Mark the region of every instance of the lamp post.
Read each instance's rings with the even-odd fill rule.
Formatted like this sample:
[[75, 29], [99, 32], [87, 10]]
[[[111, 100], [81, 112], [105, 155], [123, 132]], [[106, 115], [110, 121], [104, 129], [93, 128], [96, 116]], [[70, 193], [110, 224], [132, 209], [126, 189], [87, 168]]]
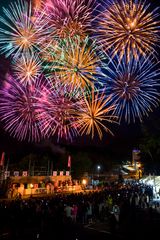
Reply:
[[32, 198], [32, 191], [33, 187], [34, 187], [32, 183], [30, 185], [31, 191], [31, 195], [30, 195]]
[[97, 167], [98, 175], [98, 179], [99, 177], [99, 173], [101, 168], [99, 164]]
[[99, 181], [100, 183], [99, 178], [100, 173], [99, 175], [101, 168], [100, 164], [99, 166], [98, 164], [97, 169], [98, 177], [96, 187], [99, 188]]

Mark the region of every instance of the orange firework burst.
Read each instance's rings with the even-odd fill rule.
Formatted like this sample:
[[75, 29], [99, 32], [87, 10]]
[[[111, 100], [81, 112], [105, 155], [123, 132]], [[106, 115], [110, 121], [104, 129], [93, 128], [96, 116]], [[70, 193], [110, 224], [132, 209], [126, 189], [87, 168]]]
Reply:
[[57, 75], [60, 76], [63, 82], [72, 85], [73, 87], [77, 86], [79, 88], [84, 88], [90, 86], [96, 81], [97, 67], [99, 67], [101, 62], [100, 61], [100, 56], [97, 56], [96, 53], [94, 43], [90, 43], [90, 45], [87, 37], [82, 43], [79, 38], [75, 41], [73, 41], [70, 39], [66, 42], [62, 48], [61, 58], [58, 65], [54, 63], [53, 64], [52, 69], [55, 70]]
[[104, 94], [95, 93], [92, 89], [92, 94], [85, 97], [84, 102], [77, 111], [76, 115], [77, 119], [76, 124], [78, 125], [81, 135], [85, 134], [90, 135], [90, 133], [93, 139], [95, 133], [95, 129], [98, 133], [99, 138], [102, 139], [103, 133], [102, 134], [102, 129], [109, 133], [113, 135], [113, 134], [106, 125], [103, 124], [103, 122], [116, 122], [117, 117], [113, 115], [107, 115], [110, 113], [115, 109], [115, 105], [111, 105], [107, 107], [107, 106], [111, 99], [111, 96], [110, 96], [106, 98]]
[[30, 84], [36, 80], [41, 74], [42, 73], [41, 64], [42, 64], [38, 57], [36, 57], [32, 54], [33, 55], [27, 54], [26, 55], [22, 55], [22, 57], [15, 60], [15, 64], [13, 66], [14, 74], [19, 81], [23, 84], [25, 85]]
[[154, 47], [156, 43], [160, 40], [159, 35], [159, 26], [158, 26], [160, 22], [156, 20], [159, 15], [156, 8], [154, 11], [149, 11], [149, 3], [147, 6], [146, 1], [142, 1], [132, 0], [115, 0], [100, 13], [98, 19], [98, 39], [99, 43], [103, 46], [106, 51], [111, 50], [112, 52], [112, 56], [119, 54], [121, 60], [125, 53], [129, 62], [131, 54], [137, 59], [138, 59], [139, 54], [146, 55], [147, 53], [151, 53], [155, 52]]

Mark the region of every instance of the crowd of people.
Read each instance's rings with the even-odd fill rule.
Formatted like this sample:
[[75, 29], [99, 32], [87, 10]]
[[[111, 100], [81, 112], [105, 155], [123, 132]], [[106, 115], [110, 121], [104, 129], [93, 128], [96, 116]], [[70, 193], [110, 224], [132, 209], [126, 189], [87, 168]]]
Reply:
[[155, 209], [158, 215], [159, 206], [157, 202], [155, 205], [152, 201], [153, 199], [153, 191], [152, 187], [136, 182], [129, 182], [118, 185], [109, 186], [102, 190], [68, 194], [55, 194], [52, 196], [40, 198], [40, 197], [26, 199], [8, 200], [4, 200], [0, 201], [1, 231], [0, 234], [6, 233], [9, 239], [50, 239], [50, 236], [59, 236], [58, 239], [66, 239], [66, 234], [69, 234], [70, 239], [81, 239], [81, 237], [76, 235], [81, 234], [81, 229], [86, 226], [100, 222], [106, 222], [110, 232], [113, 233], [117, 232], [123, 229], [131, 230], [136, 222], [136, 228], [139, 222], [142, 226], [141, 220], [146, 220], [149, 225], [152, 220]]

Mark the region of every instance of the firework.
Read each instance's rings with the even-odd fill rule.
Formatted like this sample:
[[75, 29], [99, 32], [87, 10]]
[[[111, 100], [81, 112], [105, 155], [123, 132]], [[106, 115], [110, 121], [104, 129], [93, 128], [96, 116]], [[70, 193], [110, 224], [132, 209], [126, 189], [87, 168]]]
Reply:
[[37, 12], [34, 18], [34, 13], [32, 13], [31, 4], [28, 4], [26, 1], [22, 0], [18, 0], [18, 1], [9, 5], [8, 9], [4, 8], [3, 9], [3, 10], [5, 17], [0, 17], [0, 21], [3, 25], [3, 28], [0, 28], [0, 49], [1, 53], [5, 53], [7, 57], [11, 55], [14, 55], [14, 57], [18, 57], [22, 53], [33, 53], [33, 52], [37, 47], [38, 43], [42, 41], [46, 36], [47, 35], [49, 30], [46, 28], [47, 24], [48, 23], [47, 18], [43, 18], [44, 14], [43, 12], [38, 15]]
[[126, 58], [121, 59], [123, 60], [119, 64], [119, 59], [117, 58], [110, 62], [109, 66], [105, 70], [104, 78], [106, 79], [106, 94], [112, 94], [112, 102], [118, 106], [115, 109], [114, 113], [119, 116], [120, 121], [124, 118], [126, 122], [130, 123], [131, 121], [135, 122], [136, 118], [142, 121], [144, 115], [148, 116], [148, 112], [152, 110], [153, 107], [157, 107], [160, 99], [160, 93], [158, 92], [158, 88], [160, 85], [159, 81], [160, 71], [158, 68], [158, 64], [150, 57], [141, 57], [138, 62], [131, 56], [129, 64]]
[[72, 41], [70, 38], [62, 48], [61, 59], [60, 57], [59, 62], [54, 62], [52, 66], [52, 70], [54, 70], [58, 76], [60, 76], [62, 81], [65, 83], [72, 85], [73, 87], [77, 86], [79, 88], [86, 88], [94, 84], [92, 83], [97, 81], [97, 76], [98, 72], [97, 69], [101, 63], [101, 61], [100, 56], [96, 56], [96, 49], [94, 43], [89, 43], [88, 37], [84, 40], [86, 41], [81, 42], [79, 38], [75, 41]]
[[9, 132], [11, 136], [16, 137], [19, 141], [25, 140], [39, 142], [43, 137], [40, 130], [38, 114], [39, 110], [36, 105], [38, 97], [38, 95], [41, 91], [43, 84], [39, 83], [31, 86], [25, 87], [16, 80], [9, 76], [0, 92], [0, 118], [3, 123], [4, 129]]
[[[109, 124], [124, 120], [129, 123], [137, 120], [142, 121], [144, 116], [148, 116], [149, 112], [160, 103], [159, 80], [160, 71], [158, 67], [159, 62], [155, 62], [155, 47], [159, 39], [159, 25], [157, 8], [150, 12], [150, 5], [147, 5], [145, 0], [113, 0], [106, 4], [103, 0], [104, 6], [96, 4], [97, 0], [36, 0], [30, 1], [19, 0], [10, 4], [8, 8], [3, 8], [3, 15], [0, 19], [0, 52], [10, 58], [12, 65], [10, 69], [12, 72], [1, 85], [0, 92], [0, 119], [5, 129], [12, 136], [21, 141], [37, 142], [45, 138], [71, 141], [77, 136], [87, 134], [92, 138], [97, 134], [101, 140], [104, 132], [112, 134]], [[96, 23], [95, 35], [96, 39], [93, 40], [93, 22]], [[94, 15], [99, 11], [97, 18]]]
[[77, 119], [76, 124], [78, 125], [79, 131], [81, 135], [85, 134], [90, 135], [91, 133], [92, 138], [94, 137], [96, 130], [97, 132], [99, 137], [101, 140], [103, 136], [102, 129], [107, 132], [113, 135], [113, 134], [110, 130], [104, 123], [109, 122], [113, 123], [117, 121], [117, 117], [114, 115], [112, 113], [115, 107], [114, 105], [110, 104], [110, 107], [109, 105], [111, 98], [110, 96], [106, 98], [106, 96], [102, 93], [95, 93], [92, 89], [92, 93], [91, 96], [89, 95], [84, 98], [84, 102], [77, 111], [75, 115]]
[[62, 84], [59, 78], [54, 78], [54, 80], [52, 79], [50, 84], [50, 88], [47, 88], [44, 92], [44, 89], [42, 93], [41, 99], [39, 102], [40, 109], [44, 109], [40, 112], [39, 111], [39, 116], [41, 120], [41, 130], [46, 137], [56, 137], [58, 142], [61, 139], [72, 140], [73, 138], [74, 137], [78, 135], [78, 130], [77, 132], [76, 124], [74, 124], [74, 117], [73, 117], [71, 112], [75, 111], [77, 104], [80, 100], [78, 91], [72, 91], [70, 87]]
[[30, 84], [30, 85], [38, 78], [39, 78], [42, 73], [41, 64], [41, 60], [40, 62], [39, 58], [32, 54], [33, 55], [27, 54], [23, 55], [20, 58], [16, 59], [15, 59], [13, 67], [14, 74], [17, 80], [18, 80], [23, 84], [25, 85]]
[[59, 46], [61, 45], [60, 41], [58, 41], [54, 39], [51, 42], [49, 38], [47, 42], [47, 39], [46, 41], [43, 45], [43, 47], [40, 53], [40, 54], [41, 59], [46, 63], [42, 65], [45, 67], [44, 68], [52, 71], [52, 66], [54, 63], [54, 65], [59, 62], [62, 56], [63, 52], [61, 47]]
[[32, 5], [34, 10], [35, 9], [38, 10], [36, 9], [41, 10], [42, 4], [42, 0], [32, 0]]
[[98, 28], [96, 31], [98, 43], [102, 45], [106, 52], [110, 51], [113, 57], [117, 54], [119, 54], [120, 61], [122, 59], [123, 55], [127, 55], [128, 62], [132, 54], [137, 60], [140, 53], [142, 55], [146, 55], [149, 53], [155, 53], [155, 48], [156, 43], [160, 40], [159, 33], [159, 29], [160, 21], [156, 20], [159, 16], [156, 8], [152, 11], [149, 10], [150, 4], [147, 5], [145, 0], [144, 1], [130, 0], [112, 0], [112, 3], [107, 5], [104, 3], [105, 8], [101, 11], [99, 15], [97, 24]]
[[44, 4], [47, 6], [47, 12], [49, 12], [53, 28], [56, 29], [56, 33], [60, 38], [64, 38], [76, 36], [80, 36], [81, 38], [85, 38], [92, 30], [92, 25], [93, 17], [92, 13], [95, 7], [94, 8], [95, 2], [95, 0], [72, 0], [74, 1], [66, 0], [51, 0]]

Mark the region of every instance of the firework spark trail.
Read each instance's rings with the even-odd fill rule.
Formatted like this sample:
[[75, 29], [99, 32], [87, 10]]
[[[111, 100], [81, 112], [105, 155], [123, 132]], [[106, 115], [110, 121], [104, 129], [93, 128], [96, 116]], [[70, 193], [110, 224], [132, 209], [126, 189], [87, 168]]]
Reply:
[[113, 0], [109, 5], [104, 2], [104, 6], [102, 11], [100, 12], [96, 22], [97, 22], [96, 34], [98, 43], [101, 44], [105, 51], [107, 52], [111, 51], [111, 54], [113, 57], [117, 54], [119, 54], [120, 61], [124, 55], [127, 55], [127, 60], [129, 61], [132, 54], [137, 60], [140, 53], [142, 55], [146, 55], [149, 53], [156, 54], [155, 50], [155, 46], [160, 40], [160, 31], [159, 26], [160, 22], [158, 19], [159, 15], [158, 11], [159, 9], [157, 8], [150, 12], [150, 4], [146, 4], [146, 1], [128, 0]]
[[159, 90], [160, 82], [160, 69], [158, 69], [159, 63], [154, 60], [151, 56], [145, 57], [141, 56], [137, 62], [134, 57], [130, 57], [130, 62], [128, 63], [127, 59], [123, 58], [119, 64], [119, 59], [118, 57], [111, 60], [109, 66], [106, 67], [103, 78], [106, 79], [106, 94], [112, 94], [112, 102], [118, 106], [115, 109], [114, 113], [119, 116], [120, 122], [124, 118], [126, 122], [130, 123], [131, 121], [135, 122], [138, 118], [141, 122], [143, 119], [143, 115], [148, 116], [148, 112], [152, 111], [152, 109], [158, 106], [160, 101], [160, 95]]

